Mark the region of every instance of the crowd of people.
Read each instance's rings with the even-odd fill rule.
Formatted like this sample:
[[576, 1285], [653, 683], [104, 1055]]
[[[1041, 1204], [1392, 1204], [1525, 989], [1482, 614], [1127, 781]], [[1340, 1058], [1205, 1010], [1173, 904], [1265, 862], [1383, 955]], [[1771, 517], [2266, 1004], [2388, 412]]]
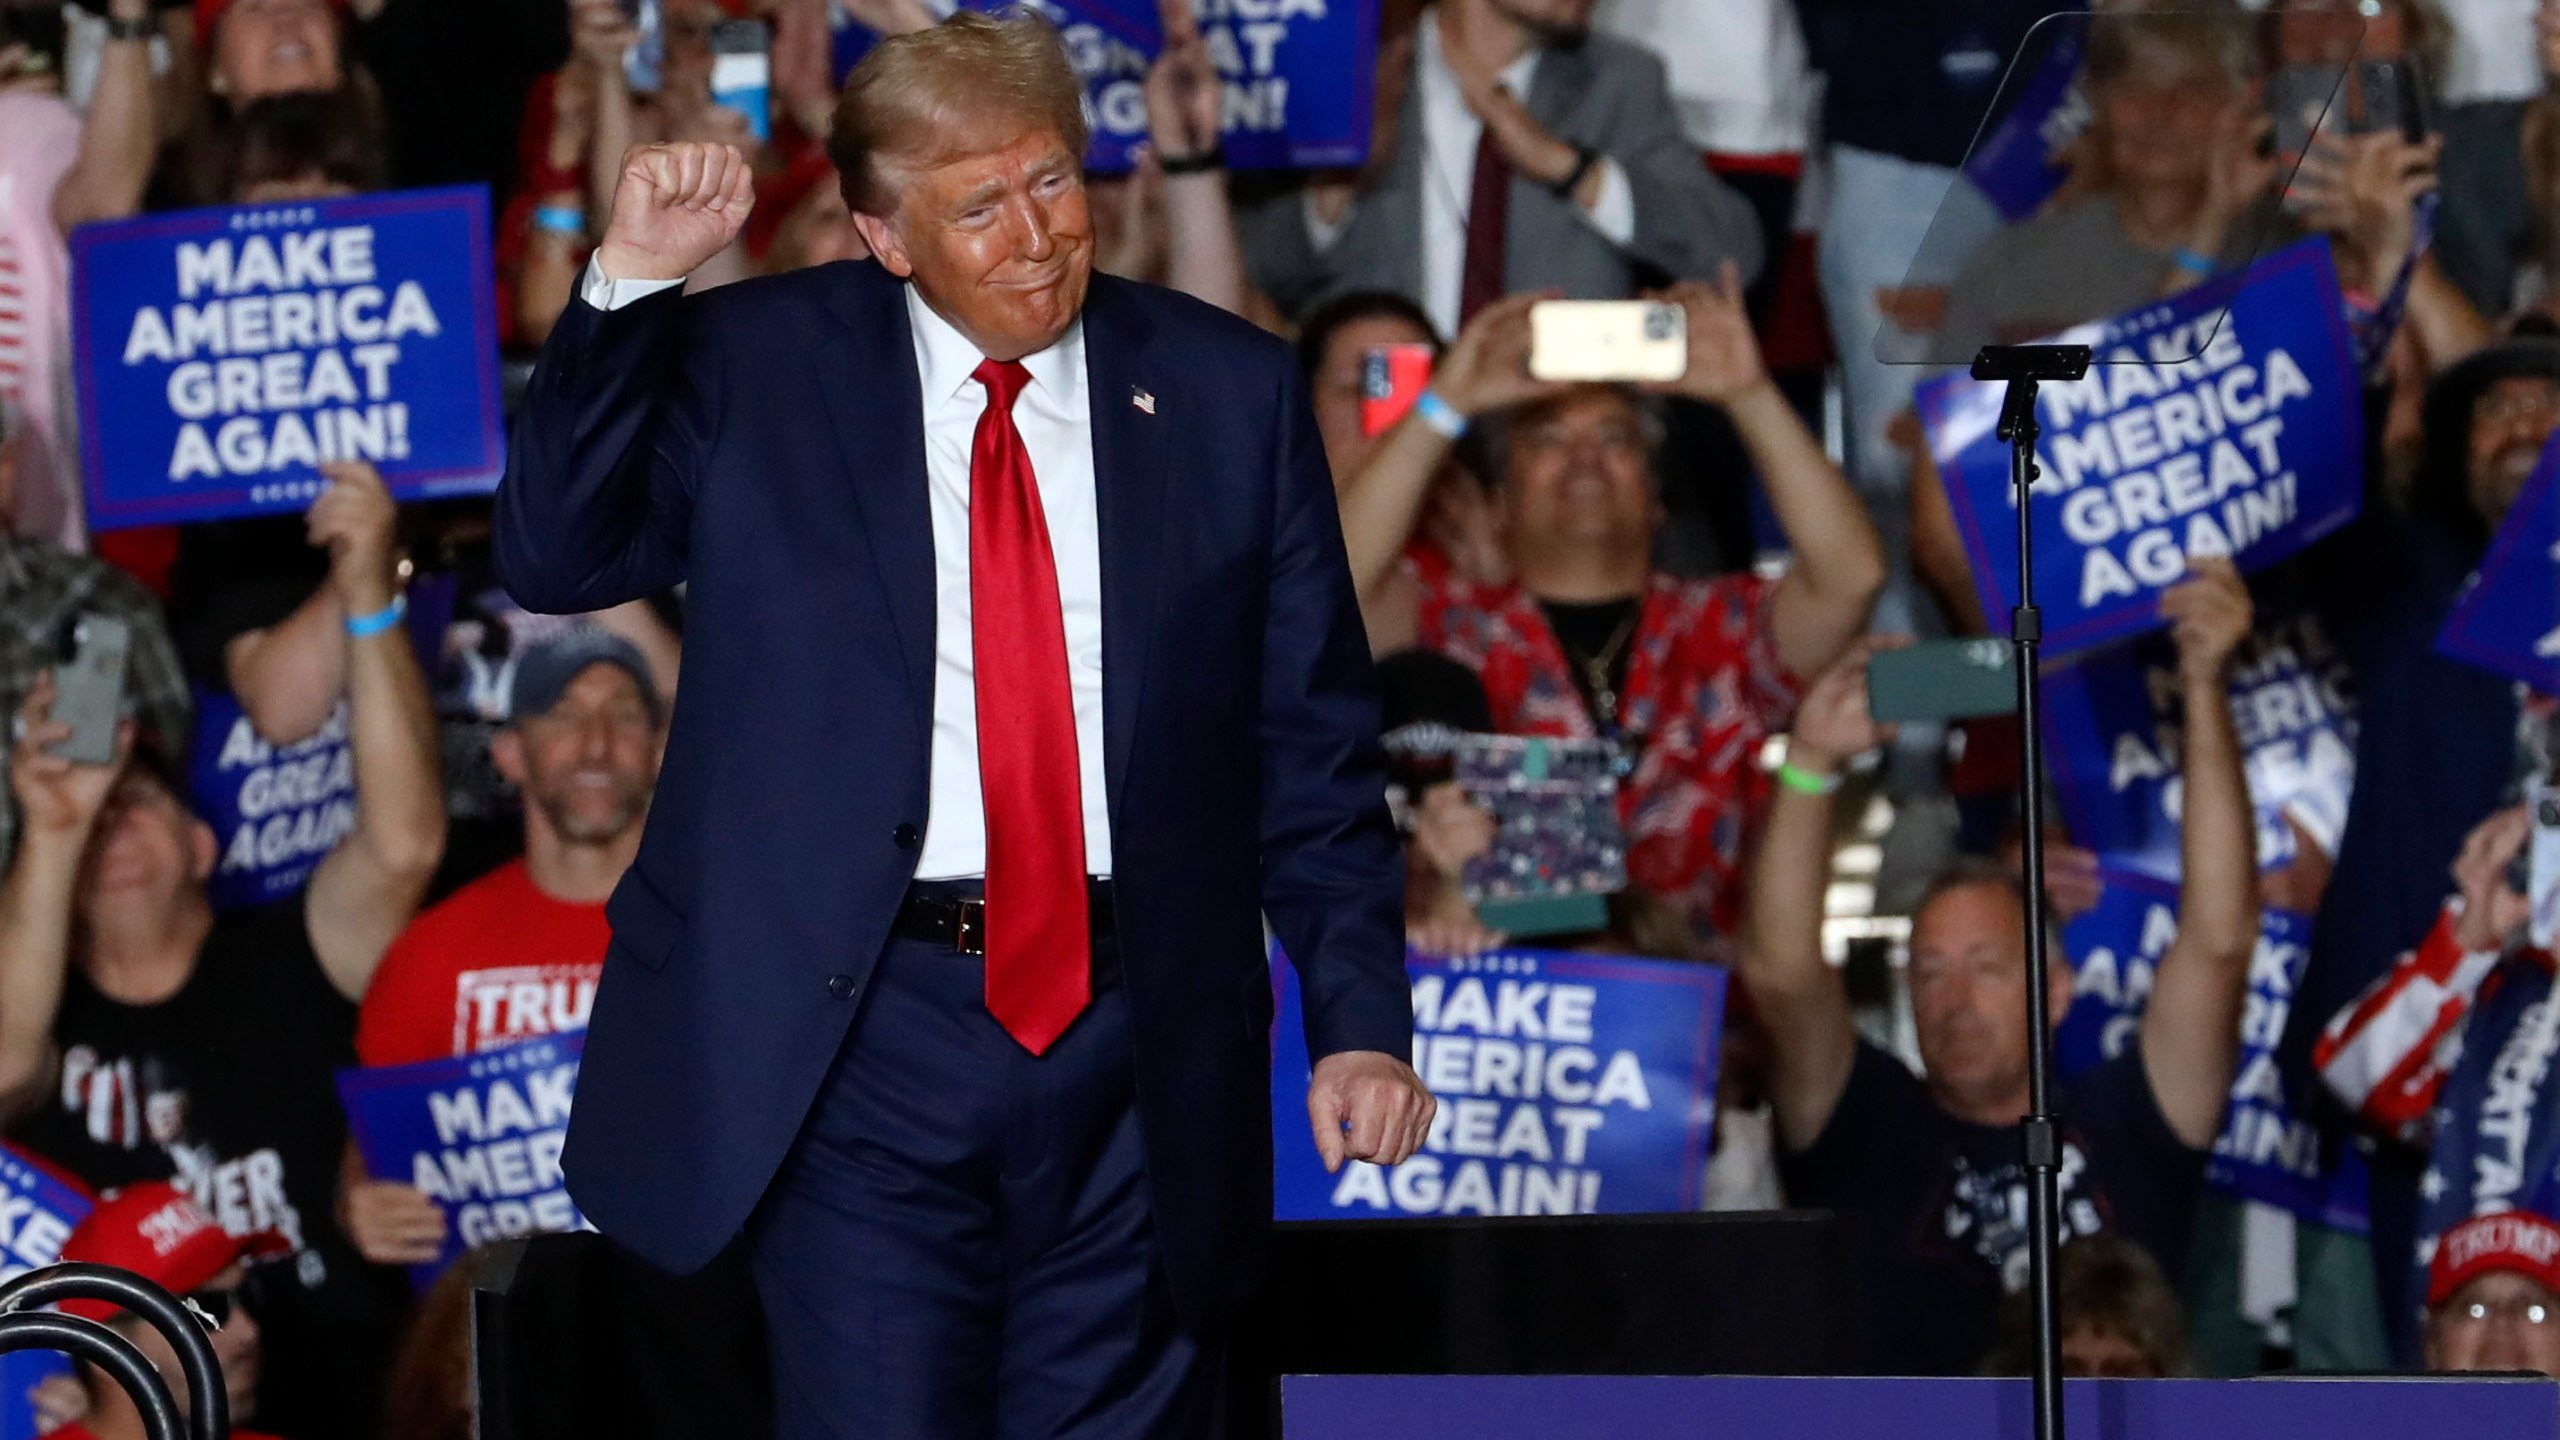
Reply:
[[[2041, 895], [2021, 875], [2019, 735], [2000, 718], [1896, 727], [1873, 713], [1868, 664], [1918, 637], [2000, 634], [1913, 397], [1932, 338], [2027, 340], [2230, 278], [2270, 244], [2325, 236], [2364, 390], [2358, 515], [2273, 568], [2199, 554], [2159, 601], [2178, 818], [2176, 923], [2123, 1042], [2064, 1086], [2062, 1314], [2073, 1373], [2148, 1376], [2303, 1368], [2560, 1369], [2560, 1117], [2550, 953], [2535, 942], [2539, 788], [2560, 751], [2549, 695], [2439, 649], [2437, 640], [2560, 423], [2560, 0], [2182, 0], [2177, 18], [2099, 3], [2059, 187], [2014, 226], [1967, 210], [1959, 168], [2016, 50], [2059, 0], [1435, 0], [1382, 6], [1368, 159], [1355, 170], [1228, 171], [1218, 25], [1166, 0], [1134, 168], [1084, 179], [1103, 268], [1187, 292], [1296, 341], [1392, 726], [1595, 742], [1615, 757], [1625, 880], [1602, 927], [1534, 942], [1732, 967], [1712, 1204], [1832, 1210], [1856, 1259], [1858, 1370], [1937, 1375], [2023, 1369], [2028, 985], [2068, 1012], [2076, 980], [2060, 927], [2102, 902], [2102, 858], [2053, 838]], [[13, 716], [0, 821], [0, 1113], [9, 1144], [105, 1197], [65, 1252], [133, 1266], [231, 1317], [218, 1347], [242, 1422], [293, 1440], [470, 1434], [455, 1283], [415, 1296], [406, 1270], [446, 1253], [447, 1212], [416, 1187], [369, 1176], [338, 1100], [338, 1070], [440, 1059], [583, 1028], [605, 964], [607, 899], [637, 850], [683, 668], [682, 593], [576, 618], [529, 614], [494, 578], [485, 499], [398, 505], [372, 465], [332, 464], [308, 513], [92, 532], [71, 379], [69, 232], [150, 212], [471, 182], [489, 187], [502, 350], [526, 364], [577, 296], [630, 145], [671, 139], [736, 145], [754, 169], [754, 218], [691, 288], [868, 256], [827, 147], [840, 68], [860, 37], [936, 25], [936, 0], [663, 0], [654, 90], [633, 83], [634, 10], [615, 0], [0, 0], [0, 706]], [[2324, 634], [2353, 694], [2353, 791], [2285, 809], [2271, 857], [2234, 683], [2280, 618]], [[2326, 1175], [2357, 1175], [2352, 1219], [2224, 1194], [2209, 1166], [2249, 1046], [2267, 1051]], [[1455, 783], [1417, 783], [1404, 800], [1411, 942], [1440, 955], [1504, 944], [1466, 883], [1497, 827]], [[1536, 307], [1554, 298], [1662, 300], [1686, 334], [1680, 378], [1637, 386], [1532, 379]], [[310, 757], [344, 805], [298, 866], [240, 865], [204, 791], [231, 750]], [[1906, 918], [1886, 1023], [1855, 999], [1836, 933], [1835, 856], [1879, 800], [1891, 810], [1876, 912]], [[97, 615], [133, 632], [113, 762], [66, 760], [54, 704], [70, 626]], [[2269, 99], [2299, 75], [2410, 69], [2416, 113], [2370, 127], [2347, 100], [2287, 155]], [[771, 54], [770, 125], [714, 100], [714, 28], [761, 21]], [[62, 1434], [131, 1440], [140, 1417], [98, 1373], [37, 1397]], [[2270, 913], [2306, 916], [2309, 956], [2275, 1012], [2253, 990]], [[1394, 346], [1427, 350], [1430, 380], [1399, 416], [1379, 413], [1375, 361]], [[2027, 974], [2029, 926], [2057, 936], [2049, 975]]]

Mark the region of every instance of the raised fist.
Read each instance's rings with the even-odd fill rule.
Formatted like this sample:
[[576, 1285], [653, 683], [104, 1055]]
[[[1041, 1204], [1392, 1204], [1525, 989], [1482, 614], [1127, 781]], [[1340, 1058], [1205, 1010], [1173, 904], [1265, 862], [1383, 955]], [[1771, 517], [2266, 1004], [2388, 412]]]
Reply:
[[726, 248], [739, 234], [754, 204], [750, 163], [735, 146], [707, 143], [671, 143], [636, 146], [626, 154], [598, 260], [608, 280], [680, 280]]
[[2162, 593], [2160, 611], [2170, 621], [2182, 679], [2218, 688], [2223, 682], [2223, 673], [2234, 652], [2249, 635], [2253, 622], [2253, 604], [2244, 580], [2228, 557], [2193, 557], [2188, 578]]

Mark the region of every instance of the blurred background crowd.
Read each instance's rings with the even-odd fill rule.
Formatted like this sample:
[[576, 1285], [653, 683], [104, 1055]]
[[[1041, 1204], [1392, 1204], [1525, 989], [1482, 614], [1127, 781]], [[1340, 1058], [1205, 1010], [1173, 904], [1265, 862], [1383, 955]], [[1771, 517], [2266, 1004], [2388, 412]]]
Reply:
[[[1997, 633], [1912, 395], [1931, 367], [1885, 363], [1878, 335], [2033, 337], [2231, 275], [2271, 234], [2326, 237], [2361, 366], [2363, 503], [2355, 521], [2267, 570], [2201, 557], [2164, 598], [2159, 704], [2176, 719], [2178, 915], [2108, 1056], [2069, 1079], [2063, 1315], [2074, 1374], [2249, 1374], [2291, 1368], [2560, 1369], [2560, 1123], [2551, 955], [2534, 944], [2535, 793], [2551, 777], [2551, 698], [2434, 644], [2560, 420], [2560, 0], [2184, 0], [2204, 26], [2108, 5], [2061, 189], [1963, 266], [1917, 265], [2011, 57], [2052, 0], [1383, 0], [1369, 157], [1356, 170], [1230, 172], [1221, 142], [1234, 17], [1166, 0], [1135, 168], [1086, 180], [1102, 268], [1185, 291], [1291, 338], [1304, 362], [1399, 757], [1448, 734], [1536, 736], [1608, 746], [1625, 873], [1600, 927], [1536, 943], [1732, 968], [1708, 1207], [1832, 1209], [1857, 1253], [1862, 1368], [1891, 1374], [2022, 1371], [2027, 917], [2066, 924], [2101, 907], [2114, 873], [2053, 818], [2040, 896], [2020, 878], [2019, 734], [2003, 716], [1888, 724], [1868, 691], [1869, 661], [1918, 640]], [[491, 575], [486, 501], [399, 505], [367, 465], [336, 465], [308, 514], [92, 532], [85, 519], [71, 348], [71, 231], [148, 212], [468, 183], [489, 187], [503, 357], [519, 385], [589, 262], [630, 144], [690, 139], [739, 145], [758, 177], [752, 223], [691, 287], [866, 257], [824, 146], [848, 38], [937, 24], [936, 0], [664, 0], [654, 89], [633, 84], [634, 11], [620, 0], [0, 0], [0, 706], [17, 717], [0, 820], [0, 1115], [16, 1148], [115, 1198], [72, 1245], [223, 1305], [225, 1362], [247, 1424], [292, 1438], [469, 1434], [461, 1316], [470, 1262], [418, 1299], [397, 1267], [439, 1254], [445, 1212], [355, 1160], [332, 1076], [580, 1029], [604, 961], [604, 902], [634, 852], [682, 671], [682, 594], [576, 619], [527, 614]], [[2257, 724], [2229, 698], [2282, 634], [2317, 652], [2352, 755], [2346, 780], [2261, 831]], [[1414, 946], [1459, 955], [1506, 943], [1467, 879], [1498, 821], [1429, 762], [1399, 764]], [[219, 892], [236, 841], [204, 820], [207, 773], [236, 750], [344, 796], [313, 835], [265, 839], [321, 858], [290, 893], [247, 905]], [[1531, 379], [1535, 307], [1552, 298], [1663, 300], [1686, 336], [1681, 378], [1642, 386]], [[2207, 1170], [2243, 1062], [2272, 1064], [2315, 1171], [2355, 1193], [2317, 1213], [2224, 1193]], [[82, 615], [131, 625], [128, 737], [108, 767], [56, 757], [60, 635]], [[2408, 119], [2271, 144], [2288, 75], [2406, 66]], [[769, 124], [715, 100], [715, 32], [746, 20], [770, 58]], [[47, 1418], [113, 1440], [141, 1432], [113, 1389], [64, 1381], [41, 1396]], [[2272, 912], [2307, 925], [2307, 956], [2272, 1009], [2253, 983]], [[1385, 410], [1378, 376], [1419, 352], [1419, 403]], [[2059, 955], [2049, 986], [2058, 1015], [2088, 978]]]

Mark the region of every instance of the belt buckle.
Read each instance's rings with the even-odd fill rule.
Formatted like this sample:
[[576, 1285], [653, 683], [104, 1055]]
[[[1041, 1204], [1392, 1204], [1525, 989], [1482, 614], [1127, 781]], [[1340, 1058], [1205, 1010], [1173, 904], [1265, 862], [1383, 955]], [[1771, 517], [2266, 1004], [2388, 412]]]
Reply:
[[960, 953], [982, 957], [985, 953], [985, 900], [964, 898], [957, 901], [957, 918], [954, 945]]

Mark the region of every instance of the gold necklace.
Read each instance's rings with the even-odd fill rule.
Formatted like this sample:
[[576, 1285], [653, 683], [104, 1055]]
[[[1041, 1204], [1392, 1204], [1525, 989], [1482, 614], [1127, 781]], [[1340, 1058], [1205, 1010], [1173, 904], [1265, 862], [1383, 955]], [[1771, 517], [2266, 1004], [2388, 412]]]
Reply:
[[1583, 655], [1559, 632], [1556, 637], [1569, 658], [1583, 668], [1595, 716], [1606, 729], [1617, 725], [1619, 698], [1610, 682], [1610, 671], [1618, 655], [1631, 638], [1643, 608], [1642, 597], [1638, 597], [1631, 603], [1629, 611], [1608, 640], [1595, 655]]

